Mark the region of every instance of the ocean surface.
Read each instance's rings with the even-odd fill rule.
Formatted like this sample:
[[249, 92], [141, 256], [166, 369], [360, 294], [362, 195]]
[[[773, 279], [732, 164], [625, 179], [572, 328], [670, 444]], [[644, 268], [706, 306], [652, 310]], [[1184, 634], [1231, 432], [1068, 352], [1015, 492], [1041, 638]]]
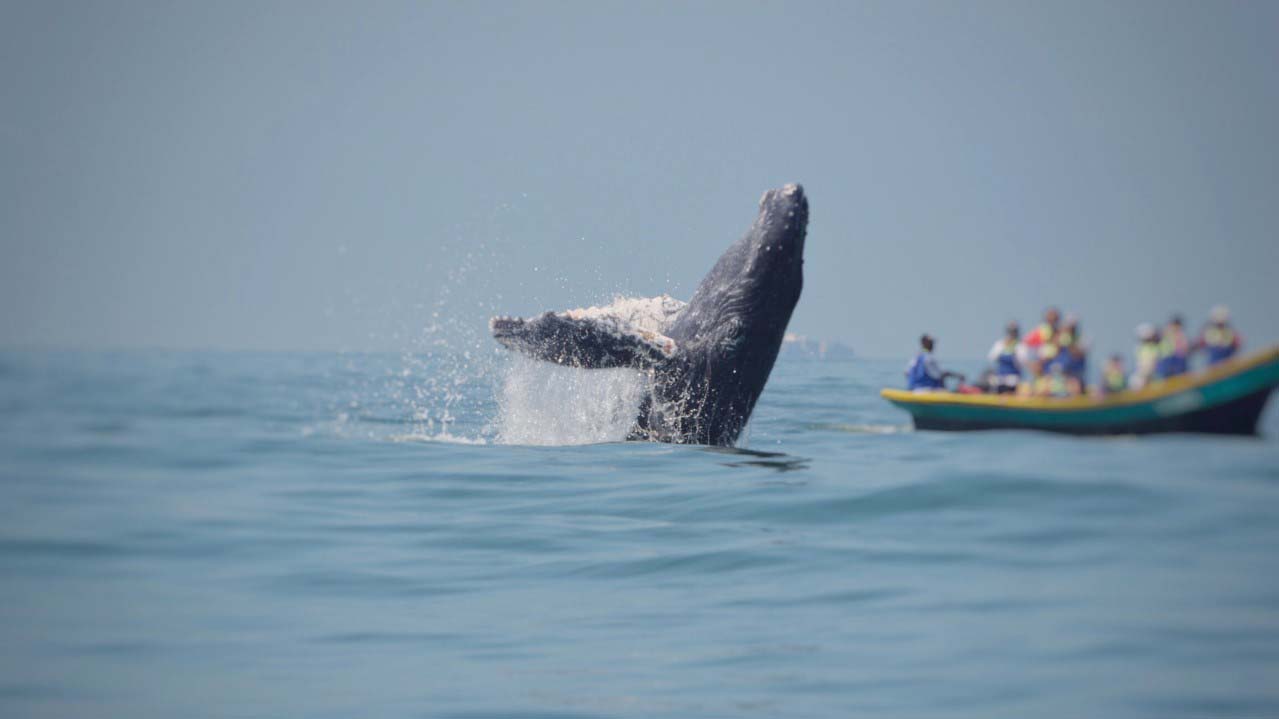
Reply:
[[1193, 437], [1082, 439], [1018, 432], [952, 434], [911, 431], [907, 417], [877, 397], [880, 386], [900, 384], [903, 361], [780, 362], [740, 450], [618, 442], [640, 389], [630, 373], [572, 371], [491, 355], [0, 352], [0, 716], [7, 717], [1012, 717], [1266, 717], [1279, 715], [1279, 428], [1273, 402], [1258, 440]]

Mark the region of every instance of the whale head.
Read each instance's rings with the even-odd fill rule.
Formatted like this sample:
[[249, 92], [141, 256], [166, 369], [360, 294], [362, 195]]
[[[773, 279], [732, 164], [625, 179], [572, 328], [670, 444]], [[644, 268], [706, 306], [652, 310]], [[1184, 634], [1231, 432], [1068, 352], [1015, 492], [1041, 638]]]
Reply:
[[636, 436], [719, 445], [733, 445], [746, 423], [776, 361], [792, 313], [801, 295], [803, 255], [808, 217], [808, 201], [801, 186], [793, 184], [766, 192], [760, 200], [758, 215], [746, 234], [723, 253], [668, 332], [677, 349], [671, 358], [658, 366], [652, 403], [641, 415]]
[[702, 281], [671, 333], [678, 339], [694, 343], [713, 342], [731, 351], [740, 345], [768, 358], [765, 364], [770, 368], [786, 326], [802, 291], [802, 266], [808, 216], [808, 202], [801, 185], [789, 184], [766, 192], [760, 200], [757, 217], [745, 236], [729, 247]]
[[801, 185], [787, 184], [781, 188], [767, 191], [760, 199], [758, 217], [747, 236], [749, 257], [742, 271], [740, 281], [752, 285], [762, 300], [787, 304], [792, 308], [797, 301], [802, 287], [802, 265], [808, 215], [808, 203]]

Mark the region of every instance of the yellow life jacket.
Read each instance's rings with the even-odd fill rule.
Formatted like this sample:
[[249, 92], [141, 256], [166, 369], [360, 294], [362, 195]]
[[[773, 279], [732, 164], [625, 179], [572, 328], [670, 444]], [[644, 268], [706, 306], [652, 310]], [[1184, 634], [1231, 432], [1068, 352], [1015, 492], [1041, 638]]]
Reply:
[[1233, 330], [1229, 327], [1221, 327], [1212, 325], [1204, 330], [1204, 341], [1206, 345], [1214, 347], [1228, 347], [1233, 345], [1235, 341], [1235, 336]]
[[1069, 394], [1065, 375], [1048, 374], [1038, 378], [1035, 383], [1035, 393], [1041, 395], [1058, 397], [1065, 396]]
[[1039, 331], [1042, 342], [1038, 350], [1038, 357], [1046, 361], [1050, 360], [1058, 354], [1060, 348], [1057, 333], [1055, 333], [1050, 325], [1045, 323], [1040, 326]]
[[1159, 347], [1160, 357], [1164, 357], [1185, 354], [1188, 348], [1185, 338], [1184, 332], [1169, 330], [1164, 331]]
[[1144, 341], [1138, 347], [1136, 351], [1136, 359], [1138, 368], [1149, 368], [1153, 367], [1161, 352], [1161, 345], [1151, 341]]
[[1109, 368], [1104, 371], [1104, 385], [1107, 392], [1119, 392], [1127, 389], [1127, 382], [1126, 377], [1122, 369]]

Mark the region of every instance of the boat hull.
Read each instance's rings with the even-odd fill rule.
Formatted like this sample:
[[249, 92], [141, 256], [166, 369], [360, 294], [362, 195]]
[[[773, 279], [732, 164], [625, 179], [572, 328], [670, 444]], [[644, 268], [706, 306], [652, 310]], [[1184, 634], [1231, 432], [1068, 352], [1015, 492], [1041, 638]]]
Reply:
[[1200, 372], [1157, 383], [1142, 391], [1124, 393], [1103, 399], [1081, 398], [1060, 399], [1019, 397], [1007, 395], [962, 395], [946, 393], [913, 393], [887, 389], [881, 393], [887, 400], [911, 413], [917, 429], [955, 431], [1029, 429], [1081, 435], [1113, 435], [1176, 432], [1243, 435], [1257, 435], [1259, 419], [1275, 386], [1279, 384], [1279, 347]]
[[1256, 435], [1259, 419], [1271, 393], [1268, 389], [1213, 407], [1178, 415], [1131, 421], [1042, 423], [1031, 420], [1002, 417], [979, 418], [914, 415], [914, 427], [923, 430], [968, 431], [1011, 429], [1032, 429], [1082, 435], [1107, 435], [1173, 433], [1180, 432], [1237, 435]]

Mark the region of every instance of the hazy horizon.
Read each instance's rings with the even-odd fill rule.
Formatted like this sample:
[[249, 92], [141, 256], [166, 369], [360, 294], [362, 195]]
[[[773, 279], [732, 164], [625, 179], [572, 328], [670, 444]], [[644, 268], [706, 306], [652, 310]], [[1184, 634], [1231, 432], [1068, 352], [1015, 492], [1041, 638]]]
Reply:
[[1129, 351], [1135, 324], [1182, 312], [1196, 331], [1214, 303], [1226, 302], [1251, 349], [1279, 340], [1272, 273], [1279, 264], [1279, 145], [1279, 81], [1272, 69], [1279, 5], [1176, 3], [803, 3], [789, 6], [589, 4], [334, 3], [118, 4], [6, 3], [0, 34], [0, 242], [0, 347], [417, 351], [442, 339], [457, 348], [486, 347], [486, 318], [607, 302], [614, 294], [688, 296], [723, 249], [750, 226], [761, 192], [788, 182], [803, 182], [812, 204], [804, 291], [790, 330], [846, 343], [864, 357], [906, 357], [923, 330], [936, 334], [943, 357], [981, 357], [1009, 318], [1031, 325], [1047, 304], [1078, 313], [1098, 352]]

